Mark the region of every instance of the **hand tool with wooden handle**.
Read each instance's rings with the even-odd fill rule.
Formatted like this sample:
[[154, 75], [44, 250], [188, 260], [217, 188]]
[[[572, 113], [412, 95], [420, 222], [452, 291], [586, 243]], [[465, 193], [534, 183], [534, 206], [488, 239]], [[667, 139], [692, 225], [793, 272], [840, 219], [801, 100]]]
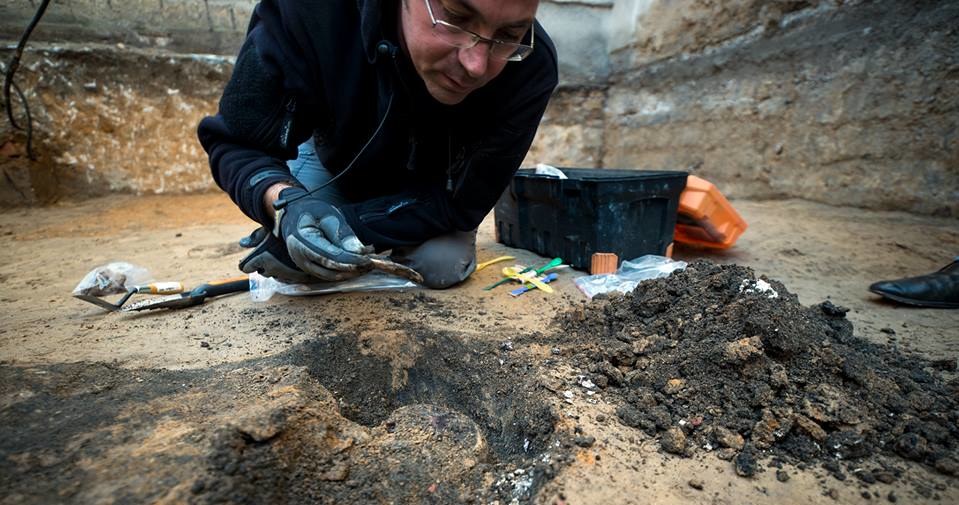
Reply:
[[119, 311], [124, 304], [135, 294], [144, 293], [159, 295], [168, 295], [182, 293], [184, 289], [183, 284], [178, 282], [157, 282], [144, 285], [135, 286], [129, 289], [115, 304], [96, 296], [83, 294], [74, 294], [76, 298], [92, 303], [105, 309], [111, 311]]
[[141, 301], [122, 308], [121, 311], [126, 312], [148, 310], [165, 308], [174, 309], [189, 307], [203, 303], [207, 298], [240, 292], [249, 291], [249, 278], [245, 276], [231, 278], [214, 281], [200, 285], [186, 293]]

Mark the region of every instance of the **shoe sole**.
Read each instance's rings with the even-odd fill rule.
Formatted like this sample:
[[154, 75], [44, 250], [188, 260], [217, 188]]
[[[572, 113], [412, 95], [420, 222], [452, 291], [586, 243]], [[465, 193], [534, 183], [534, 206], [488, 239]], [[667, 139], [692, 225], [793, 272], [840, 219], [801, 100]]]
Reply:
[[917, 307], [930, 308], [940, 308], [944, 309], [959, 308], [959, 302], [942, 302], [918, 300], [907, 298], [870, 289], [870, 291], [884, 298], [908, 305]]

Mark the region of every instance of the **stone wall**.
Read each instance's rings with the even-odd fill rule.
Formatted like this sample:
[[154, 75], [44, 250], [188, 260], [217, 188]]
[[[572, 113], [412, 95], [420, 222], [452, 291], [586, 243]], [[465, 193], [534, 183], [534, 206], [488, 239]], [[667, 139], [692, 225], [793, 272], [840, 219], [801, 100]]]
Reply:
[[[613, 17], [623, 23], [611, 38], [612, 76], [605, 103], [604, 167], [687, 168], [717, 183], [728, 195], [757, 198], [799, 197], [832, 204], [904, 210], [926, 214], [959, 216], [959, 3], [946, 1], [804, 2], [765, 2], [753, 0], [714, 2], [686, 0], [675, 2], [640, 1], [618, 3]], [[631, 18], [620, 11], [628, 4], [645, 5]]]
[[[549, 30], [561, 55], [561, 85], [548, 110], [526, 164], [544, 162], [564, 166], [688, 169], [713, 181], [729, 196], [759, 198], [797, 197], [832, 203], [959, 217], [959, 1], [837, 0], [543, 0], [539, 18]], [[17, 78], [35, 108], [39, 161], [27, 162], [23, 156], [24, 135], [0, 125], [0, 201], [7, 203], [46, 201], [121, 191], [153, 193], [213, 189], [205, 158], [194, 137], [197, 119], [215, 110], [217, 97], [231, 71], [229, 59], [240, 43], [254, 0], [61, 0], [53, 3], [33, 38]], [[0, 37], [14, 41], [33, 13], [33, 1], [13, 0], [0, 7]], [[0, 60], [9, 60], [9, 49], [0, 50]]]
[[[166, 49], [177, 52], [227, 54], [233, 54], [240, 45], [256, 0], [58, 0], [51, 3], [32, 37], [33, 41], [44, 42], [120, 43], [132, 47]], [[37, 0], [5, 0], [5, 5], [0, 12], [0, 37], [6, 40], [16, 40], [36, 11]]]
[[[180, 53], [206, 53], [233, 56], [241, 45], [249, 19], [258, 0], [59, 0], [51, 3], [32, 37], [32, 41], [45, 42], [120, 44], [127, 47], [162, 49]], [[563, 57], [561, 73], [565, 83], [576, 85], [605, 83], [609, 73], [607, 42], [607, 17], [613, 6], [613, 0], [542, 0], [538, 16], [548, 28]], [[16, 40], [35, 13], [37, 0], [6, 0], [0, 8], [0, 40]]]

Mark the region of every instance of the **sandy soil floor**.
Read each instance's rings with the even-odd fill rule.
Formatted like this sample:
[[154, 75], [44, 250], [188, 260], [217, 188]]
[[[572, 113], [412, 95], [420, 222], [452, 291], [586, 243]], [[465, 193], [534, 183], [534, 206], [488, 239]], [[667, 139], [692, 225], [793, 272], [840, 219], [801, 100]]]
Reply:
[[[139, 314], [106, 313], [69, 295], [76, 282], [92, 267], [119, 259], [147, 267], [157, 280], [179, 280], [189, 285], [237, 274], [236, 265], [245, 253], [235, 243], [253, 227], [222, 194], [178, 197], [118, 197], [44, 208], [16, 209], [0, 213], [0, 232], [4, 245], [0, 267], [0, 366], [22, 373], [55, 374], [74, 363], [109, 363], [112, 375], [127, 370], [130, 381], [155, 369], [188, 374], [283, 354], [308, 342], [320, 326], [350, 333], [393, 365], [393, 382], [409, 380], [395, 375], [405, 365], [403, 323], [457, 334], [466, 341], [510, 341], [519, 349], [525, 339], [545, 330], [557, 312], [580, 305], [585, 300], [571, 281], [580, 272], [563, 271], [552, 296], [534, 292], [515, 299], [501, 291], [487, 292], [481, 288], [498, 278], [498, 268], [486, 269], [452, 290], [361, 293], [303, 298], [276, 297], [265, 303], [254, 303], [245, 295], [226, 297], [179, 312], [157, 311]], [[959, 253], [959, 223], [953, 220], [827, 206], [800, 201], [766, 202], [733, 202], [751, 226], [734, 249], [721, 254], [678, 248], [678, 259], [706, 258], [721, 263], [738, 263], [782, 282], [807, 305], [827, 300], [849, 308], [856, 335], [934, 360], [959, 358], [959, 311], [907, 308], [883, 302], [865, 289], [873, 281], [931, 272]], [[728, 463], [709, 456], [684, 459], [659, 453], [653, 441], [615, 422], [612, 408], [601, 400], [565, 402], [557, 398], [558, 426], [576, 426], [597, 438], [595, 445], [576, 450], [576, 459], [537, 492], [536, 503], [824, 503], [865, 501], [861, 485], [833, 480], [820, 471], [790, 469], [790, 482], [778, 483], [772, 471], [747, 479], [736, 477]], [[907, 502], [959, 502], [956, 480], [912, 466], [905, 473], [918, 475], [931, 489], [919, 493], [904, 480], [869, 487], [873, 499]], [[525, 264], [543, 264], [546, 259], [494, 243], [491, 218], [482, 225], [478, 243], [480, 261], [509, 253]], [[67, 495], [66, 501], [105, 501], [125, 493], [126, 481], [95, 484], [95, 492]], [[30, 395], [30, 380], [0, 387], [0, 408], [10, 409]], [[189, 483], [173, 473], [172, 494], [160, 495], [172, 502], [187, 501]], [[152, 437], [126, 456], [165, 449], [156, 426]], [[179, 441], [191, 416], [172, 416], [164, 426]], [[568, 382], [578, 371], [554, 368], [542, 380]], [[40, 503], [27, 492], [0, 497], [0, 503]], [[95, 476], [117, 471], [108, 458], [91, 471]], [[550, 351], [532, 346], [524, 351], [530, 356]], [[246, 395], [256, 401], [256, 390]]]

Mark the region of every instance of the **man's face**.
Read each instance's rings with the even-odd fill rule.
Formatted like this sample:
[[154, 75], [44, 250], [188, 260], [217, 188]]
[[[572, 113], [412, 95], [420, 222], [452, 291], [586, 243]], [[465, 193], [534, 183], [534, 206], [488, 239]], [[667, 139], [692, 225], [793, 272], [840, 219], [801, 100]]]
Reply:
[[[448, 105], [454, 105], [462, 101], [471, 92], [485, 85], [503, 70], [508, 61], [490, 58], [489, 43], [481, 42], [471, 48], [458, 48], [450, 45], [434, 35], [430, 17], [424, 0], [403, 0], [400, 19], [401, 41], [419, 75], [423, 80], [429, 93], [439, 102]], [[436, 20], [442, 20], [487, 38], [526, 43], [527, 32], [533, 21], [539, 0], [430, 0]]]

